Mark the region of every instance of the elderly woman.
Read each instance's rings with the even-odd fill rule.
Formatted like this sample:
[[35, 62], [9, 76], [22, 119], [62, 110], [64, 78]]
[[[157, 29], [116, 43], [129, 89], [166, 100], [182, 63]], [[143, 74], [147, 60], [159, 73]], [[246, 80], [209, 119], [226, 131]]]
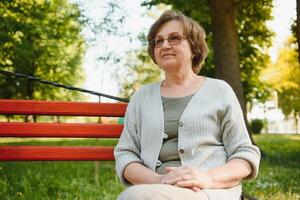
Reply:
[[241, 193], [241, 181], [245, 179], [252, 179], [257, 176], [260, 157], [260, 151], [256, 146], [252, 145], [245, 126], [241, 109], [238, 101], [231, 87], [223, 81], [197, 75], [208, 52], [203, 28], [196, 22], [180, 13], [168, 10], [164, 12], [152, 26], [148, 34], [149, 52], [152, 59], [165, 72], [165, 79], [161, 82], [144, 86], [133, 95], [127, 109], [123, 131], [114, 153], [116, 160], [116, 171], [121, 181], [127, 185], [133, 185], [120, 194], [119, 200], [144, 200], [148, 199], [163, 200], [180, 200], [184, 199], [193, 200], [239, 200]]

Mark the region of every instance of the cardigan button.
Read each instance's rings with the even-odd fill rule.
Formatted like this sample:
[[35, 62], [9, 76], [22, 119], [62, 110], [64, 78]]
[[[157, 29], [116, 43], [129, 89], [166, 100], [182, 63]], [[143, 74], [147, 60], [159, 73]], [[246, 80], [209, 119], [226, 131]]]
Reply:
[[183, 126], [183, 122], [179, 122], [179, 127], [182, 127]]
[[185, 153], [184, 152], [184, 149], [180, 149], [179, 152], [181, 154]]
[[158, 167], [161, 166], [162, 163], [159, 159], [156, 163], [157, 168]]
[[165, 132], [163, 135], [164, 140], [165, 139], [169, 138], [168, 137], [168, 136]]

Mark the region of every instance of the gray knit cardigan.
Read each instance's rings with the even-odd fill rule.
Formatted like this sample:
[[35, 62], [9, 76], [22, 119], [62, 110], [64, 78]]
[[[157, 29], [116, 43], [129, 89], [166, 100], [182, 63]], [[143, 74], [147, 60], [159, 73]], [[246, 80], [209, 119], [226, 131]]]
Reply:
[[[194, 95], [185, 109], [180, 119], [178, 130], [178, 150], [182, 166], [188, 165], [196, 167], [200, 170], [205, 171], [223, 165], [230, 160], [234, 158], [240, 158], [248, 161], [252, 167], [252, 174], [246, 179], [251, 179], [257, 176], [260, 159], [260, 152], [258, 148], [251, 143], [243, 118], [242, 111], [239, 103], [232, 88], [225, 82], [217, 79], [205, 78], [207, 79]], [[124, 123], [124, 128], [118, 143], [114, 150], [114, 154], [116, 162], [116, 171], [122, 183], [129, 185], [131, 184], [123, 177], [123, 172], [127, 165], [133, 162], [139, 162], [150, 169], [155, 171], [160, 151], [162, 146], [164, 131], [164, 119], [160, 88], [162, 82], [157, 83], [144, 86], [133, 95], [127, 108]]]

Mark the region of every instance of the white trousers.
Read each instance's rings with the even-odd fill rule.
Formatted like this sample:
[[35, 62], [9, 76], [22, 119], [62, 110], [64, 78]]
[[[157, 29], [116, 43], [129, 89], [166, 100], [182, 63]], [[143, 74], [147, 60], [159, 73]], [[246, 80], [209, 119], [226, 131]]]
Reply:
[[189, 189], [174, 186], [165, 184], [142, 184], [140, 185], [134, 185], [130, 187], [125, 190], [119, 195], [118, 200], [239, 200], [241, 193], [241, 185], [230, 188], [226, 189], [205, 189], [197, 193]]

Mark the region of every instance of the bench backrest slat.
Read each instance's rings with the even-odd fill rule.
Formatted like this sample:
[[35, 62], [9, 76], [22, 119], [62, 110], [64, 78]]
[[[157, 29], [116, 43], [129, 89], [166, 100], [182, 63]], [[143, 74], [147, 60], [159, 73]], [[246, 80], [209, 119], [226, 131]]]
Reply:
[[47, 146], [0, 146], [0, 160], [3, 161], [81, 161], [85, 160], [89, 161], [100, 160], [114, 160], [113, 151], [113, 147], [79, 147], [69, 146], [65, 147]]
[[114, 124], [96, 124], [88, 123], [90, 124], [82, 123], [33, 123], [11, 122], [0, 122], [0, 137], [55, 137], [78, 138], [118, 138], [122, 131], [124, 125]]
[[16, 100], [0, 99], [0, 114], [5, 114], [28, 115], [46, 115], [69, 116], [92, 116], [115, 117], [123, 117], [126, 110], [127, 104], [123, 103], [103, 103], [81, 102], [71, 102], [45, 101], [23, 100]]

